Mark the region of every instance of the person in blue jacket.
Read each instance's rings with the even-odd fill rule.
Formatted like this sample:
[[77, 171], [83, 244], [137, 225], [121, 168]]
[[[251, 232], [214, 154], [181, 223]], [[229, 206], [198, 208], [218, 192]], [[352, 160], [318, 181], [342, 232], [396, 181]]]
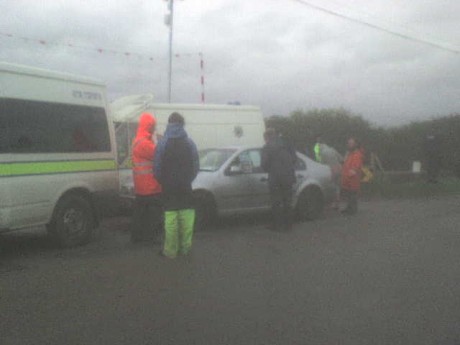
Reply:
[[169, 258], [174, 258], [179, 255], [185, 255], [189, 253], [191, 249], [195, 218], [194, 201], [192, 191], [192, 182], [197, 176], [199, 169], [199, 157], [195, 143], [189, 138], [184, 128], [185, 122], [183, 116], [174, 111], [169, 117], [167, 127], [163, 137], [159, 140], [154, 158], [154, 174], [162, 186], [163, 198], [165, 212], [164, 216], [165, 226], [165, 239], [162, 254]]

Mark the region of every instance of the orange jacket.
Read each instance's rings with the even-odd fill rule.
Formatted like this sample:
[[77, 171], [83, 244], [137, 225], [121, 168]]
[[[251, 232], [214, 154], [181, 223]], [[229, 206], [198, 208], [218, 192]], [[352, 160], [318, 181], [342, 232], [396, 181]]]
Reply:
[[155, 150], [155, 144], [151, 138], [156, 121], [152, 115], [148, 113], [143, 113], [140, 118], [137, 134], [133, 142], [132, 151], [133, 176], [135, 192], [136, 195], [149, 195], [161, 193], [161, 186], [153, 175], [153, 162]]
[[363, 164], [363, 152], [361, 149], [357, 149], [348, 153], [345, 159], [342, 169], [342, 188], [346, 190], [353, 191], [359, 191], [361, 183], [361, 171]]

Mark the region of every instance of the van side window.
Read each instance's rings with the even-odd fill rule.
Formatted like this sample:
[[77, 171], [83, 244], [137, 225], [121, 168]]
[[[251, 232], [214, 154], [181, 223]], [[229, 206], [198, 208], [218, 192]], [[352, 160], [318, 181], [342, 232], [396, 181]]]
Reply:
[[9, 137], [9, 152], [16, 153], [61, 153], [84, 152], [107, 152], [111, 150], [109, 130], [104, 108], [66, 104], [9, 99], [0, 99], [0, 116], [6, 119]]

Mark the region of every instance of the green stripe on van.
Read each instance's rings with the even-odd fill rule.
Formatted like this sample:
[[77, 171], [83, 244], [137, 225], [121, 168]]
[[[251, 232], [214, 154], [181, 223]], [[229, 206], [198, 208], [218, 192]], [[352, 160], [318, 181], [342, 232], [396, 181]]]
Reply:
[[66, 161], [44, 162], [32, 162], [10, 163], [0, 163], [0, 176], [10, 176], [33, 175], [51, 174], [81, 172], [85, 172], [109, 170], [116, 170], [116, 162], [113, 160], [83, 160], [81, 161]]

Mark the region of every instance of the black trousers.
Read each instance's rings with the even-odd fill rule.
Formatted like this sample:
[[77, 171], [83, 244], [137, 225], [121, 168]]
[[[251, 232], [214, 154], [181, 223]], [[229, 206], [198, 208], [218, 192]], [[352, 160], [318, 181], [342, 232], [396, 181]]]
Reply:
[[160, 195], [148, 195], [146, 196], [136, 195], [133, 211], [133, 224], [131, 236], [131, 241], [142, 241], [149, 240], [160, 241], [163, 231], [163, 204]]
[[346, 203], [346, 208], [342, 211], [347, 214], [356, 214], [358, 210], [358, 192], [349, 190], [342, 189], [342, 196]]
[[272, 183], [269, 188], [270, 190], [271, 205], [272, 219], [272, 223], [271, 225], [272, 229], [277, 231], [284, 230], [289, 230], [292, 228], [293, 218], [292, 204], [293, 192], [292, 185], [286, 184]]

